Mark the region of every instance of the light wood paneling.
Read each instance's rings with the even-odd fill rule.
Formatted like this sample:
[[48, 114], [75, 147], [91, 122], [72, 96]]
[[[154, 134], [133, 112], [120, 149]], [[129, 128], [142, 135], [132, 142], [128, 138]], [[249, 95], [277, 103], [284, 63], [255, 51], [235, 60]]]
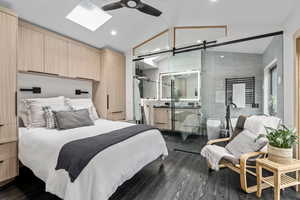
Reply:
[[154, 111], [154, 121], [155, 123], [164, 124], [168, 124], [170, 120], [170, 109], [162, 108], [155, 108]]
[[[16, 79], [16, 58], [17, 48], [17, 18], [10, 15], [7, 15], [0, 12], [0, 63], [1, 72], [0, 75], [0, 124], [7, 126], [8, 125], [16, 125], [15, 106]], [[2, 135], [7, 133], [1, 133], [0, 138], [3, 137]]]
[[44, 72], [44, 36], [41, 32], [28, 28], [24, 26], [19, 26], [18, 43], [18, 70], [25, 71], [29, 71]]
[[109, 49], [104, 49], [101, 54], [100, 83], [98, 84], [94, 84], [94, 102], [98, 112], [103, 118], [114, 120], [124, 120], [126, 117], [126, 113], [125, 98], [126, 94], [125, 83], [125, 56], [118, 52], [113, 51]]
[[101, 64], [100, 59], [100, 54], [98, 50], [94, 50], [90, 48], [85, 47], [79, 44], [73, 43], [69, 43], [69, 67], [70, 73], [69, 73], [71, 77], [76, 77], [95, 80], [99, 81], [100, 79], [100, 66]]
[[85, 60], [87, 61], [86, 66], [87, 66], [87, 70], [88, 74], [86, 76], [90, 79], [96, 80], [99, 81], [100, 79], [100, 67], [101, 63], [100, 62], [101, 60], [99, 52], [86, 48], [85, 50], [86, 52], [86, 56]]
[[19, 23], [20, 30], [19, 31], [19, 60], [18, 69], [21, 71], [33, 71], [59, 75], [64, 77], [89, 79], [99, 81], [100, 79], [100, 69], [101, 61], [100, 50], [80, 42], [45, 29], [21, 20]]
[[0, 144], [8, 142], [17, 141], [17, 130], [16, 123], [9, 123], [11, 124], [6, 124], [2, 126], [0, 126]]
[[114, 113], [122, 111], [126, 110], [124, 109], [125, 103], [124, 105], [125, 100], [124, 95], [125, 97], [125, 65], [124, 67], [125, 60], [124, 56], [116, 52], [108, 50], [106, 53], [106, 58], [107, 64], [110, 66], [107, 66], [109, 75], [107, 89], [109, 97], [109, 112]]
[[16, 142], [12, 142], [10, 143], [0, 144], [0, 160], [3, 160], [16, 157], [17, 153], [17, 144]]
[[54, 36], [49, 35], [45, 35], [45, 71], [46, 73], [62, 75], [63, 76], [67, 76], [69, 75], [68, 64], [68, 42]]
[[16, 156], [15, 158], [12, 158], [4, 160], [0, 160], [0, 182], [5, 181], [14, 177], [17, 176], [18, 172], [17, 166], [19, 166], [16, 164], [17, 162]]
[[170, 130], [171, 128], [171, 122], [170, 109], [166, 108], [154, 108], [154, 126], [160, 129], [165, 129]]
[[83, 76], [84, 72], [83, 73], [82, 65], [83, 61], [82, 60], [82, 46], [78, 45], [74, 43], [69, 43], [69, 76], [74, 78]]
[[0, 67], [1, 71], [0, 76], [0, 141], [0, 182], [7, 181], [15, 177], [18, 173], [17, 166], [17, 148], [16, 143], [6, 143], [17, 140], [16, 113], [16, 93], [17, 49], [18, 21], [16, 16], [6, 12], [2, 12], [0, 8]]

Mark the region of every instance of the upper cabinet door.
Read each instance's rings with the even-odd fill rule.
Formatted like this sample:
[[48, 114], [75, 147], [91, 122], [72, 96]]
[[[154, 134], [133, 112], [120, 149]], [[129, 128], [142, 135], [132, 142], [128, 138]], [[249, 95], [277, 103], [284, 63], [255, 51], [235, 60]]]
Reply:
[[85, 75], [87, 78], [92, 79], [98, 81], [100, 80], [100, 66], [101, 64], [100, 59], [100, 54], [98, 51], [87, 48], [85, 48], [85, 68], [87, 73]]
[[[8, 137], [10, 134], [8, 127], [12, 126], [16, 126], [15, 106], [16, 84], [16, 79], [17, 57], [17, 24], [18, 22], [16, 17], [0, 12], [0, 70], [1, 68], [0, 77], [0, 125], [0, 141], [4, 137]], [[2, 132], [5, 128], [6, 132]]]
[[50, 35], [45, 35], [45, 71], [46, 73], [55, 74], [63, 76], [67, 76], [69, 75], [68, 64], [68, 42], [64, 40], [54, 36]]
[[30, 71], [43, 72], [44, 70], [44, 37], [43, 33], [37, 31], [23, 26], [21, 25], [18, 30], [18, 70], [25, 71]]
[[97, 80], [97, 82], [100, 78], [100, 53], [96, 50], [74, 43], [69, 43], [69, 68], [70, 76], [73, 77], [88, 79]]
[[82, 76], [84, 76], [83, 67], [84, 60], [83, 59], [83, 50], [82, 46], [71, 42], [69, 42], [69, 76], [75, 78], [86, 78]]

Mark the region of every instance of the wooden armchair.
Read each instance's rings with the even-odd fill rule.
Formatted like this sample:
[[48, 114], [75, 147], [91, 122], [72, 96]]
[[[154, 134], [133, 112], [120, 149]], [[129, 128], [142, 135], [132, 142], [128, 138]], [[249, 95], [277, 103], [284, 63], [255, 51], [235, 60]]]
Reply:
[[[231, 162], [226, 160], [222, 160], [220, 164], [220, 168], [222, 168], [226, 167], [240, 174], [240, 183], [242, 190], [248, 193], [256, 192], [257, 190], [257, 185], [256, 185], [249, 187], [247, 183], [247, 174], [252, 175], [256, 177], [256, 173], [250, 170], [251, 169], [256, 169], [255, 163], [253, 166], [249, 161], [251, 158], [251, 162], [252, 161], [259, 157], [266, 157], [267, 155], [266, 153], [262, 152], [251, 152], [242, 155], [239, 160], [239, 164], [234, 164]], [[219, 138], [221, 139], [210, 140], [207, 144], [211, 145], [214, 144], [230, 141], [231, 138]], [[263, 183], [262, 188], [266, 188], [271, 186], [264, 184]], [[208, 162], [208, 166], [210, 169], [210, 165]]]

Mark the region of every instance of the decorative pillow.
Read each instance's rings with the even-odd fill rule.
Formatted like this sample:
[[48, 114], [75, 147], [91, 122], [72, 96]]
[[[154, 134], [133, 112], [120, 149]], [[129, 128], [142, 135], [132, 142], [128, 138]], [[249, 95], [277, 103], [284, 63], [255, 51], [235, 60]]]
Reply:
[[247, 130], [245, 130], [240, 133], [230, 142], [225, 146], [226, 149], [237, 158], [238, 158], [243, 154], [251, 152], [255, 152], [258, 151], [264, 147], [268, 142], [267, 140], [263, 138], [256, 141], [257, 135]]
[[43, 107], [45, 122], [46, 120], [46, 128], [53, 129], [55, 129], [57, 126], [57, 124], [55, 116], [50, 106], [46, 106], [44, 107]]
[[90, 117], [93, 121], [100, 119], [97, 113], [96, 109], [91, 99], [89, 98], [73, 99], [67, 98], [66, 101], [67, 105], [71, 107], [74, 110], [88, 109]]
[[52, 108], [50, 109], [57, 110], [66, 110], [67, 108], [65, 104], [65, 100], [63, 96], [59, 97], [51, 98], [46, 98], [28, 99], [24, 100], [27, 116], [27, 121], [26, 125], [30, 127], [45, 127], [46, 125], [46, 121], [44, 117], [44, 112], [43, 107], [48, 106]]
[[90, 118], [88, 109], [80, 109], [82, 110], [68, 111], [53, 111], [53, 114], [54, 112], [57, 123], [57, 125], [58, 129], [63, 130], [76, 128], [81, 127], [94, 125], [94, 123]]
[[29, 127], [30, 123], [29, 108], [29, 107], [26, 102], [26, 100], [21, 100], [20, 105], [19, 113], [18, 113], [23, 123], [24, 127]]

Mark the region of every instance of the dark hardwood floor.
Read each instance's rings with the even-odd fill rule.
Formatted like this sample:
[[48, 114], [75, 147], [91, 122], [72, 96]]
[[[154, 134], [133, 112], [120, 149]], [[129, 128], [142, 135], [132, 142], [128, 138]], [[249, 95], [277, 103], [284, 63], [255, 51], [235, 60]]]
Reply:
[[[177, 148], [189, 151], [199, 152], [201, 148], [206, 142], [205, 138], [199, 137], [188, 138], [185, 142], [182, 142], [180, 137], [165, 136], [169, 150], [169, 155], [164, 164], [164, 168], [159, 171], [159, 164], [155, 163], [145, 168], [130, 180], [121, 186], [117, 191], [109, 200], [239, 200], [253, 200], [257, 199], [255, 194], [247, 194], [240, 190], [239, 183], [239, 175], [227, 169], [224, 169], [218, 172], [208, 173], [206, 162], [201, 156], [194, 154], [189, 154], [172, 150]], [[60, 199], [44, 191], [45, 186], [43, 182], [33, 176], [31, 172], [27, 169], [21, 169], [19, 177], [11, 184], [0, 191], [0, 200], [58, 200]], [[291, 189], [282, 190], [282, 200], [291, 200], [300, 199], [300, 195]], [[273, 189], [268, 189], [263, 191], [263, 195], [261, 199], [269, 200], [273, 199]], [[252, 179], [251, 183], [255, 183], [255, 179]]]

